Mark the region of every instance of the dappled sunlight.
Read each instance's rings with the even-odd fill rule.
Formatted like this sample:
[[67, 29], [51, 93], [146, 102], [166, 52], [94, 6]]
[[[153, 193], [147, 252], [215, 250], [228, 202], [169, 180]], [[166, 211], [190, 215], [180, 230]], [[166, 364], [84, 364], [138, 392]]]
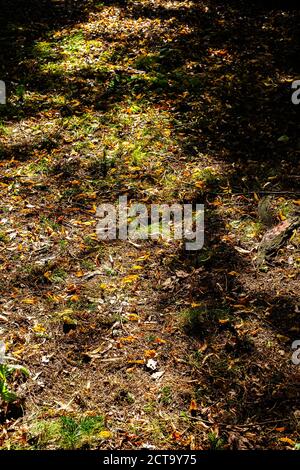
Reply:
[[[292, 106], [290, 85], [297, 70], [297, 12], [239, 0], [231, 2], [175, 0], [79, 2], [73, 14], [58, 14], [59, 3], [47, 2], [44, 11], [31, 1], [22, 9], [9, 13], [10, 22], [4, 31], [3, 78], [8, 84], [7, 106], [0, 106], [0, 284], [1, 302], [0, 331], [11, 354], [28, 367], [34, 378], [24, 385], [28, 391], [23, 419], [28, 429], [21, 440], [15, 428], [7, 432], [6, 427], [15, 425], [12, 417], [7, 421], [0, 408], [0, 424], [6, 429], [0, 446], [33, 449], [62, 448], [142, 448], [146, 445], [167, 449], [266, 448], [282, 449], [299, 441], [299, 430], [294, 415], [299, 397], [297, 370], [290, 363], [290, 343], [300, 332], [297, 317], [299, 310], [299, 226], [289, 234], [283, 229], [299, 217], [299, 131], [297, 106]], [[105, 202], [116, 208], [120, 196], [127, 196], [128, 205], [142, 203], [148, 212], [153, 204], [184, 204], [205, 206], [205, 243], [201, 251], [186, 250], [184, 240], [159, 237], [153, 240], [101, 240], [96, 236], [97, 208]], [[81, 434], [70, 439], [70, 428]], [[17, 51], [11, 48], [11, 38], [17, 41]], [[270, 239], [276, 242], [267, 250]]]

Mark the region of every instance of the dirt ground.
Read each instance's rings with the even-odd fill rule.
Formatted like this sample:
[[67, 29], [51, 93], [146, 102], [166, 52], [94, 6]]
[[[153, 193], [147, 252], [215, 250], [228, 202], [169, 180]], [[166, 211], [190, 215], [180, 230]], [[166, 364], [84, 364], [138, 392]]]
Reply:
[[[85, 2], [43, 2], [0, 2], [2, 30], [0, 34], [0, 79], [7, 83], [8, 103], [0, 108], [0, 333], [8, 354], [31, 372], [27, 379], [20, 372], [10, 377], [10, 387], [18, 394], [18, 401], [0, 406], [0, 449], [296, 449], [300, 447], [300, 367], [292, 363], [292, 341], [300, 339], [299, 297], [300, 233], [296, 228], [267, 261], [257, 262], [262, 243], [275, 229], [299, 216], [300, 197], [299, 184], [299, 108], [291, 103], [291, 83], [299, 77], [299, 12], [288, 2], [162, 0]], [[205, 246], [197, 252], [187, 252], [180, 240], [100, 241], [96, 233], [96, 209], [101, 203], [116, 203], [120, 195], [127, 195], [129, 203], [202, 203], [205, 207]], [[268, 195], [272, 220], [268, 227], [258, 209]]]

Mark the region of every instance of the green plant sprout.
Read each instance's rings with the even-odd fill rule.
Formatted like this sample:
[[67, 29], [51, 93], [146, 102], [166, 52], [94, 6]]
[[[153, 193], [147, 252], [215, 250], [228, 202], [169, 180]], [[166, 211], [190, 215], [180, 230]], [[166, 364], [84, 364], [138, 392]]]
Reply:
[[11, 375], [16, 371], [22, 372], [25, 376], [29, 376], [29, 372], [24, 366], [8, 363], [6, 362], [9, 360], [15, 360], [13, 357], [5, 355], [6, 350], [4, 341], [0, 341], [0, 397], [4, 403], [10, 403], [18, 399], [17, 394], [12, 391], [9, 386], [8, 381]]

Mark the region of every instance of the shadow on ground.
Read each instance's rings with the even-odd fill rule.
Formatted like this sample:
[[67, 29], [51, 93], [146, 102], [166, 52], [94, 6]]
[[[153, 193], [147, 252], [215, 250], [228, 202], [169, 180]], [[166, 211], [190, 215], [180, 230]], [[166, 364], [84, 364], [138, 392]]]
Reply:
[[[7, 21], [2, 35], [2, 74], [14, 99], [0, 114], [2, 120], [17, 124], [27, 119], [38, 119], [40, 111], [56, 113], [62, 124], [45, 139], [39, 136], [36, 141], [4, 142], [1, 151], [1, 159], [29, 160], [36, 149], [48, 151], [62, 146], [64, 118], [81, 117], [87, 110], [105, 115], [126, 97], [158, 106], [167, 105], [174, 121], [173, 134], [180, 148], [183, 163], [203, 166], [203, 161], [209, 160], [211, 166], [218, 165], [222, 170], [221, 177], [193, 196], [193, 202], [210, 203], [206, 221], [207, 233], [205, 258], [178, 256], [177, 266], [189, 270], [193, 267], [203, 268], [183, 290], [182, 297], [205, 304], [205, 311], [196, 311], [196, 326], [187, 342], [187, 349], [197, 351], [208, 341], [207, 352], [201, 353], [193, 372], [199, 383], [194, 387], [200, 399], [204, 387], [203, 398], [224, 407], [223, 419], [225, 424], [254, 424], [270, 420], [281, 421], [292, 417], [299, 394], [299, 377], [285, 358], [278, 363], [278, 344], [288, 354], [291, 340], [297, 337], [298, 294], [285, 277], [280, 287], [280, 275], [273, 265], [267, 274], [257, 272], [251, 257], [240, 253], [226, 238], [228, 231], [227, 221], [218, 210], [218, 197], [224, 194], [241, 193], [246, 199], [244, 213], [248, 210], [253, 220], [256, 201], [252, 195], [268, 192], [299, 198], [299, 109], [291, 104], [291, 81], [299, 77], [299, 13], [290, 2], [221, 2], [212, 0], [183, 5], [174, 1], [169, 9], [162, 1], [155, 7], [134, 2], [104, 2], [104, 6], [115, 6], [119, 12], [119, 21], [126, 26], [126, 21], [138, 22], [140, 18], [166, 22], [166, 29], [177, 31], [169, 40], [154, 33], [142, 38], [138, 35], [116, 37], [113, 31], [96, 30], [77, 40], [96, 39], [108, 44], [118, 42], [109, 59], [112, 68], [86, 66], [66, 72], [62, 67], [53, 70], [63, 59], [62, 51], [48, 50], [39, 56], [36, 43], [77, 22], [83, 23], [92, 7], [75, 11], [74, 16], [62, 15], [59, 19], [51, 2], [18, 2], [13, 11], [6, 2], [0, 10]], [[58, 104], [24, 99], [23, 87], [28, 92], [44, 95], [57, 93], [60, 97]], [[67, 175], [59, 168], [65, 187], [77, 176], [78, 167], [69, 166]], [[53, 71], [44, 72], [39, 65], [50, 62]], [[131, 67], [121, 65], [129, 57], [133, 57]], [[165, 299], [162, 295], [158, 309], [163, 310]], [[263, 286], [275, 282], [278, 289]], [[266, 328], [270, 328], [270, 337], [264, 337]], [[67, 144], [64, 157], [71, 151]]]

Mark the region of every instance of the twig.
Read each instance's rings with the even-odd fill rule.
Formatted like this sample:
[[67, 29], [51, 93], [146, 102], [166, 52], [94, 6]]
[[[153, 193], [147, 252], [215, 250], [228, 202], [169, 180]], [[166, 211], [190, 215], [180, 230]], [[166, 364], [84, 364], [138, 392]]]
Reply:
[[[282, 422], [286, 422], [290, 420], [290, 418], [280, 418], [276, 419], [272, 419], [259, 422], [255, 423], [241, 424], [229, 424], [222, 422], [218, 422], [218, 425], [226, 427], [239, 427], [243, 428], [259, 426], [266, 424]], [[214, 425], [215, 423], [203, 418], [192, 417], [192, 420], [202, 422], [206, 424]]]
[[300, 192], [296, 191], [257, 191], [237, 192], [231, 192], [233, 193], [225, 192], [218, 192], [206, 191], [206, 194], [221, 195], [233, 196], [244, 195], [259, 194], [266, 195], [279, 194], [277, 195], [283, 194], [300, 195]]
[[134, 246], [136, 248], [141, 248], [142, 246], [142, 245], [134, 243], [133, 241], [129, 240], [127, 240], [127, 242]]

